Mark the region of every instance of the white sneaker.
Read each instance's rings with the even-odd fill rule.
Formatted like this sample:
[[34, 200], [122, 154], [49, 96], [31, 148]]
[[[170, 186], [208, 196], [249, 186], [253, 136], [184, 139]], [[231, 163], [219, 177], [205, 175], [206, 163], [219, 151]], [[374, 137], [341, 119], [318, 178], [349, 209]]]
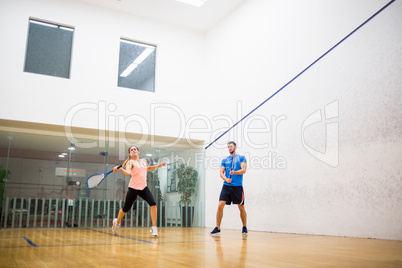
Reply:
[[113, 221], [112, 232], [113, 234], [117, 235], [120, 225], [117, 223], [117, 219], [116, 217]]
[[158, 235], [158, 231], [156, 226], [152, 226], [150, 230], [151, 233], [153, 234], [151, 235], [157, 237]]

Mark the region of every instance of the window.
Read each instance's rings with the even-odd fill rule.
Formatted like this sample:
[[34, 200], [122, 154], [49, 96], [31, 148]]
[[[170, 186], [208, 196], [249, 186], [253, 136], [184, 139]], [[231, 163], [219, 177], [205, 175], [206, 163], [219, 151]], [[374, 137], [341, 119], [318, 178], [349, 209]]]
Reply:
[[31, 19], [29, 21], [29, 29], [25, 65], [24, 71], [34, 73], [66, 78], [70, 78], [70, 73], [71, 57], [74, 28], [59, 25]]
[[122, 39], [121, 38], [120, 45], [118, 79], [118, 86], [128, 88], [146, 91], [155, 92], [155, 68], [156, 46], [149, 45]]

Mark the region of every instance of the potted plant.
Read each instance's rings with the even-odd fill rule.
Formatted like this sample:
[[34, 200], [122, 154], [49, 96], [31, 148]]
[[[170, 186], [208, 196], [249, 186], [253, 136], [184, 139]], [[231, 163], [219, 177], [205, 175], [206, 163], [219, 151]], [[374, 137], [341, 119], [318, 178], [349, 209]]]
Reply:
[[180, 200], [180, 204], [182, 207], [182, 226], [187, 227], [191, 227], [192, 225], [191, 219], [194, 214], [194, 207], [190, 206], [192, 201], [191, 199], [192, 195], [196, 193], [196, 185], [198, 178], [198, 172], [192, 167], [183, 163], [178, 165], [178, 166], [173, 172], [173, 174], [178, 180], [177, 190], [180, 195], [181, 193]]
[[3, 207], [5, 184], [9, 180], [9, 176], [11, 173], [10, 171], [5, 169], [4, 167], [0, 166], [0, 213], [2, 213]]

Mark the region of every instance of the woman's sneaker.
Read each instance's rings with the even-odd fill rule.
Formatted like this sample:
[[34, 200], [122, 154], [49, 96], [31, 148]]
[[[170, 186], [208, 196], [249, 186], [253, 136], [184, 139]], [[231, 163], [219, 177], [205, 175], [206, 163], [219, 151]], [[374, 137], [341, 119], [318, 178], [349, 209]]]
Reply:
[[151, 227], [150, 231], [152, 235], [153, 236], [157, 237], [158, 235], [158, 231], [156, 226], [152, 226], [154, 227]]
[[120, 225], [117, 223], [117, 219], [116, 217], [113, 221], [112, 232], [114, 235], [117, 235], [119, 228]]

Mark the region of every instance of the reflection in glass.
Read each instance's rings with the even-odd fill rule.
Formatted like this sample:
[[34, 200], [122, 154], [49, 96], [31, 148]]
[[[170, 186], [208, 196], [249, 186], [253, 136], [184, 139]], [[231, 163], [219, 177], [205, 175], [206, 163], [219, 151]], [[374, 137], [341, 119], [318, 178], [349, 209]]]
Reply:
[[[93, 189], [88, 189], [85, 179], [96, 173], [103, 173], [110, 170], [116, 165], [122, 164], [128, 155], [127, 150], [130, 144], [120, 144], [114, 141], [111, 146], [107, 141], [84, 139], [75, 144], [70, 143], [67, 138], [60, 136], [52, 136], [0, 131], [0, 175], [8, 170], [8, 178], [2, 176], [1, 218], [0, 224], [1, 228], [17, 228], [21, 227], [38, 228], [54, 228], [87, 227], [110, 228], [113, 220], [124, 203], [128, 188], [129, 176], [125, 176], [120, 172], [111, 174], [97, 187]], [[147, 173], [147, 183], [157, 204], [158, 210], [158, 225], [163, 227], [204, 226], [204, 192], [203, 163], [195, 163], [195, 154], [199, 153], [200, 149], [182, 148], [155, 148], [146, 144], [140, 147], [140, 158], [146, 158], [149, 165], [155, 165], [165, 160], [169, 165]], [[183, 221], [183, 209], [179, 203], [181, 194], [172, 191], [168, 192], [168, 167], [177, 161], [178, 156], [198, 170], [199, 174], [196, 193], [191, 202], [190, 215]], [[124, 218], [121, 227], [141, 227], [150, 226], [149, 206], [141, 198], [137, 198], [132, 208]], [[81, 143], [98, 145], [92, 148], [82, 148]], [[12, 140], [8, 139], [12, 135]]]

